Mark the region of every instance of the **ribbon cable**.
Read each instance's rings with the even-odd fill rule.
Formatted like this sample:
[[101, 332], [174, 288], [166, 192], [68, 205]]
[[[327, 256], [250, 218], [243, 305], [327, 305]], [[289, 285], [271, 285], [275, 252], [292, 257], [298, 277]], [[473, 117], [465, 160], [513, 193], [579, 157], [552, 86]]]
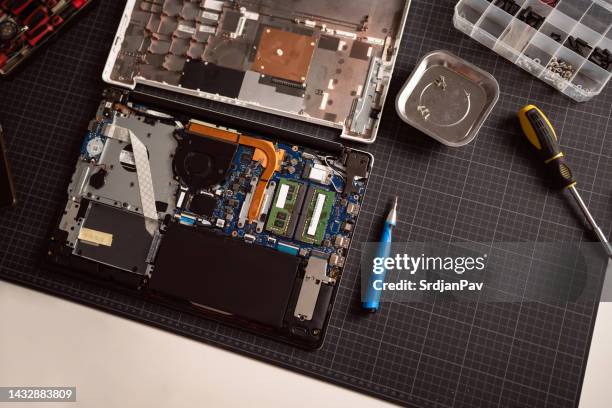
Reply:
[[129, 129], [112, 124], [105, 126], [102, 134], [107, 137], [127, 143], [131, 143], [133, 152], [135, 163], [142, 209], [145, 220], [145, 228], [152, 236], [158, 228], [158, 216], [155, 201], [155, 197], [150, 164], [146, 147], [138, 137]]

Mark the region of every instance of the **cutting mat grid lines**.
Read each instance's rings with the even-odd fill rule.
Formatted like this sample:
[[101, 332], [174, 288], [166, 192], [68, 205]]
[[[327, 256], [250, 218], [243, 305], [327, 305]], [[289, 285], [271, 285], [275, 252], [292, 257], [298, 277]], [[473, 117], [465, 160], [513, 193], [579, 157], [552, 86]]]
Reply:
[[[523, 261], [528, 268], [506, 278], [496, 290], [515, 302], [449, 305], [437, 301], [423, 304], [386, 303], [379, 313], [365, 318], [359, 313], [359, 244], [349, 259], [323, 350], [307, 352], [139, 300], [128, 295], [40, 269], [48, 235], [60, 212], [81, 139], [105, 86], [99, 77], [124, 6], [117, 1], [103, 0], [47, 50], [33, 58], [13, 79], [0, 82], [0, 120], [3, 124], [20, 203], [17, 209], [0, 213], [0, 278], [20, 283], [270, 362], [296, 371], [411, 407], [571, 407], [577, 404], [595, 310], [594, 304], [549, 305], [522, 300], [528, 285], [545, 285], [528, 275], [529, 253]], [[566, 202], [567, 198], [546, 186], [514, 119], [517, 108], [529, 102], [539, 104], [553, 118], [592, 211], [609, 235], [612, 224], [612, 90], [608, 89], [589, 103], [577, 104], [452, 28], [453, 1], [414, 0], [412, 5], [378, 141], [368, 148], [377, 158], [356, 236], [358, 242], [374, 241], [392, 195], [401, 196], [397, 241], [442, 241], [463, 240], [488, 243], [499, 241], [587, 241], [592, 239]], [[475, 142], [461, 149], [445, 148], [403, 124], [393, 110], [393, 98], [421, 56], [435, 49], [448, 49], [493, 74], [501, 84], [501, 99]], [[284, 128], [330, 138], [333, 132], [312, 125], [207, 101], [197, 101], [156, 89], [154, 93]]]

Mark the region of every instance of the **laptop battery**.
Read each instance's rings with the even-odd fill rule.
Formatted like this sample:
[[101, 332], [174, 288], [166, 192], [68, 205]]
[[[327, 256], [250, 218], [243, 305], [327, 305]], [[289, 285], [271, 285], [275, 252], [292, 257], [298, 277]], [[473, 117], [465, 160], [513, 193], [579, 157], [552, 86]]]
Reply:
[[286, 311], [300, 262], [299, 258], [263, 247], [247, 243], [206, 230], [197, 230], [174, 223], [169, 226], [160, 246], [157, 257], [155, 271], [148, 288], [163, 295], [188, 301], [195, 305], [233, 316], [280, 328]]

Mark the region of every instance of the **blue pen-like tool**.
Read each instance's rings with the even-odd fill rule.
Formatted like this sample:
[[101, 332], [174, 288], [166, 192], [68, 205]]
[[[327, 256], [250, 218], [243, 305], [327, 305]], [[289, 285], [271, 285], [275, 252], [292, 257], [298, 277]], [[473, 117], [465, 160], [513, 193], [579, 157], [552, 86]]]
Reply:
[[[375, 281], [384, 282], [386, 273], [386, 269], [380, 273], [376, 273], [373, 269], [369, 271], [365, 293], [365, 297], [362, 300], [362, 308], [367, 311], [374, 312], [378, 310], [380, 306], [380, 299], [382, 291], [375, 288]], [[385, 221], [385, 222], [376, 255], [377, 258], [388, 258], [390, 255], [392, 239], [392, 232], [397, 222], [397, 211], [398, 199], [396, 196], [393, 205]]]

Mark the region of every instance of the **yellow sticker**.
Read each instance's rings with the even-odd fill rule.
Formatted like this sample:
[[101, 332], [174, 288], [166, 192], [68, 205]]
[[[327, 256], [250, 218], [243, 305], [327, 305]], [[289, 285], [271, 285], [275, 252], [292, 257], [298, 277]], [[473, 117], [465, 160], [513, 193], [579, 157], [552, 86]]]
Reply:
[[94, 245], [112, 246], [113, 235], [108, 233], [82, 227], [80, 231], [78, 238], [81, 240]]

